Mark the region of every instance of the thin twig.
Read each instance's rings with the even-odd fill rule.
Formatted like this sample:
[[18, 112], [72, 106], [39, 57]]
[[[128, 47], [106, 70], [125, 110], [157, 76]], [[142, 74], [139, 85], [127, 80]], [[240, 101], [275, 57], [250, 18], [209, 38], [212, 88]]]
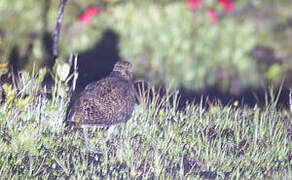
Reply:
[[289, 96], [289, 101], [290, 111], [292, 114], [292, 89], [290, 89]]
[[73, 78], [74, 76], [73, 81], [73, 91], [75, 91], [77, 79], [78, 79], [78, 74], [77, 65], [78, 61], [77, 63], [78, 58], [78, 54], [73, 55], [75, 56], [74, 61], [74, 74]]
[[59, 5], [57, 21], [54, 35], [53, 50], [53, 57], [55, 60], [58, 56], [58, 52], [59, 38], [61, 26], [63, 14], [65, 6], [67, 2], [67, 0], [60, 0], [60, 4]]

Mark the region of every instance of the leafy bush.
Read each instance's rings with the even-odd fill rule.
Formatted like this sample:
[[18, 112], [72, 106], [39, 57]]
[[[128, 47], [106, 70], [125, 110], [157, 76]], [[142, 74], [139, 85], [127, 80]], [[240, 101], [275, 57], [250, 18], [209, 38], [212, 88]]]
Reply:
[[[64, 15], [60, 41], [60, 57], [65, 57], [72, 52], [80, 52], [89, 48], [100, 38], [104, 30], [110, 28], [115, 30], [120, 36], [120, 55], [134, 64], [136, 77], [145, 77], [152, 82], [180, 85], [196, 88], [202, 88], [218, 84], [222, 89], [227, 89], [235, 85], [251, 86], [259, 82], [259, 73], [263, 74], [248, 54], [258, 42], [253, 26], [251, 21], [241, 21], [218, 15], [219, 21], [214, 25], [209, 19], [208, 8], [212, 8], [223, 15], [223, 8], [216, 0], [204, 1], [200, 7], [193, 11], [184, 0], [179, 2], [168, 0], [142, 2], [134, 0], [125, 2], [117, 0], [98, 1], [92, 1], [68, 3]], [[41, 68], [46, 52], [44, 41], [42, 40], [44, 31], [52, 32], [55, 26], [58, 3], [57, 1], [47, 1], [43, 2], [30, 0], [25, 2], [4, 0], [0, 2], [0, 11], [3, 18], [0, 19], [0, 44], [1, 62], [7, 62], [9, 54], [14, 47], [18, 47], [20, 56], [24, 57], [29, 46], [32, 45], [32, 51], [29, 55], [29, 61], [24, 68], [32, 70], [33, 64]], [[92, 18], [92, 23], [88, 25], [81, 24], [78, 20], [78, 16], [85, 11], [88, 6], [93, 4], [101, 10], [97, 17]], [[279, 81], [279, 72], [284, 72], [282, 66], [269, 68], [262, 77], [275, 81]], [[247, 3], [243, 0], [239, 3]]]
[[[118, 32], [121, 37], [120, 50], [123, 57], [133, 62], [138, 75], [147, 75], [150, 80], [157, 82], [165, 82], [168, 84], [173, 81], [177, 85], [185, 85], [197, 88], [213, 85], [218, 80], [226, 82], [235, 76], [245, 84], [253, 84], [257, 79], [255, 65], [252, 60], [248, 55], [249, 51], [254, 47], [257, 42], [252, 25], [247, 22], [236, 22], [230, 19], [223, 19], [215, 25], [211, 23], [203, 13], [194, 17], [193, 13], [186, 4], [181, 3], [172, 3], [162, 7], [154, 4], [140, 5], [129, 3], [111, 8], [106, 12], [94, 19], [92, 26], [96, 26], [104, 28], [112, 28]], [[86, 47], [85, 44], [89, 42], [92, 37], [98, 37], [99, 32], [95, 29], [88, 29], [86, 33], [73, 40], [71, 49], [78, 49], [78, 47]], [[224, 74], [223, 79], [219, 76], [220, 72]], [[225, 88], [229, 86], [227, 82]]]

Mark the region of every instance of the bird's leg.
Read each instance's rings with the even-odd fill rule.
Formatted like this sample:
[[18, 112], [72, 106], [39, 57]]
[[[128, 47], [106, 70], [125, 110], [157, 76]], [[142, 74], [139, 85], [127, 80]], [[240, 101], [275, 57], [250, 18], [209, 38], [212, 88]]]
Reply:
[[85, 145], [87, 150], [89, 146], [88, 132], [88, 128], [87, 127], [83, 127], [83, 132], [85, 140]]
[[124, 141], [122, 141], [115, 136], [115, 130], [117, 129], [118, 125], [119, 124], [114, 124], [116, 125], [111, 125], [107, 131], [107, 133], [108, 137], [112, 138], [114, 140], [114, 144], [118, 146], [123, 146], [123, 147], [125, 146], [123, 142]]
[[115, 133], [116, 128], [117, 130], [117, 125], [112, 125], [108, 128], [107, 132], [107, 136], [112, 139], [114, 140], [114, 141], [115, 146], [117, 142], [118, 146], [120, 144], [118, 139], [116, 138]]
[[94, 153], [101, 154], [102, 154], [101, 150], [98, 148], [93, 148], [89, 147], [88, 131], [88, 127], [83, 127], [83, 131], [85, 140], [86, 151], [90, 151]]
[[117, 127], [117, 125], [112, 125], [108, 128], [107, 133], [110, 138], [114, 138], [115, 140], [115, 135], [114, 134]]

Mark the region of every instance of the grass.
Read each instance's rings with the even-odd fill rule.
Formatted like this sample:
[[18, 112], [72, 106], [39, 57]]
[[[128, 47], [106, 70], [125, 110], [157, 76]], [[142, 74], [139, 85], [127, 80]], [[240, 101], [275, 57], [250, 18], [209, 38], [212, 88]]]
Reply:
[[43, 76], [24, 73], [20, 75], [19, 86], [19, 91], [15, 91], [8, 84], [3, 87], [7, 99], [0, 106], [0, 177], [4, 179], [65, 179], [69, 178], [76, 179], [92, 178], [119, 179], [192, 179], [197, 178], [208, 179], [260, 179], [264, 178], [279, 179], [288, 179], [292, 178], [291, 161], [291, 140], [292, 136], [291, 113], [287, 110], [279, 110], [275, 109], [276, 99], [261, 109], [255, 109], [233, 105], [223, 107], [217, 104], [212, 104], [206, 109], [203, 104], [197, 105], [189, 105], [182, 111], [176, 110], [179, 99], [177, 92], [167, 91], [165, 95], [160, 96], [152, 89], [141, 91], [142, 103], [136, 106], [132, 117], [127, 123], [121, 124], [115, 133], [121, 144], [108, 137], [104, 129], [91, 129], [90, 134], [90, 140], [91, 146], [99, 146], [103, 153], [102, 157], [91, 153], [85, 152], [82, 131], [67, 133], [64, 123], [69, 98], [67, 94], [62, 92], [68, 88], [56, 81], [56, 86], [52, 88], [52, 98], [48, 99], [43, 96], [44, 89], [40, 88], [40, 83]]

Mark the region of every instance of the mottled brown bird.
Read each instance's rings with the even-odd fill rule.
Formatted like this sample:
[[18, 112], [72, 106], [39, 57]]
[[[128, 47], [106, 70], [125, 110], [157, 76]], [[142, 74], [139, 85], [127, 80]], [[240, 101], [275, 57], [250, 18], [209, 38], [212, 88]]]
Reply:
[[136, 93], [132, 79], [132, 75], [133, 65], [126, 61], [118, 61], [115, 65], [110, 75], [96, 82], [88, 84], [85, 88], [80, 94], [71, 108], [68, 115], [68, 120], [70, 124], [78, 125], [83, 128], [84, 137], [87, 150], [95, 152], [100, 152], [100, 151], [89, 147], [88, 134], [88, 127], [95, 126], [109, 126], [111, 132], [119, 123], [127, 121], [130, 118], [133, 111], [136, 100]]

